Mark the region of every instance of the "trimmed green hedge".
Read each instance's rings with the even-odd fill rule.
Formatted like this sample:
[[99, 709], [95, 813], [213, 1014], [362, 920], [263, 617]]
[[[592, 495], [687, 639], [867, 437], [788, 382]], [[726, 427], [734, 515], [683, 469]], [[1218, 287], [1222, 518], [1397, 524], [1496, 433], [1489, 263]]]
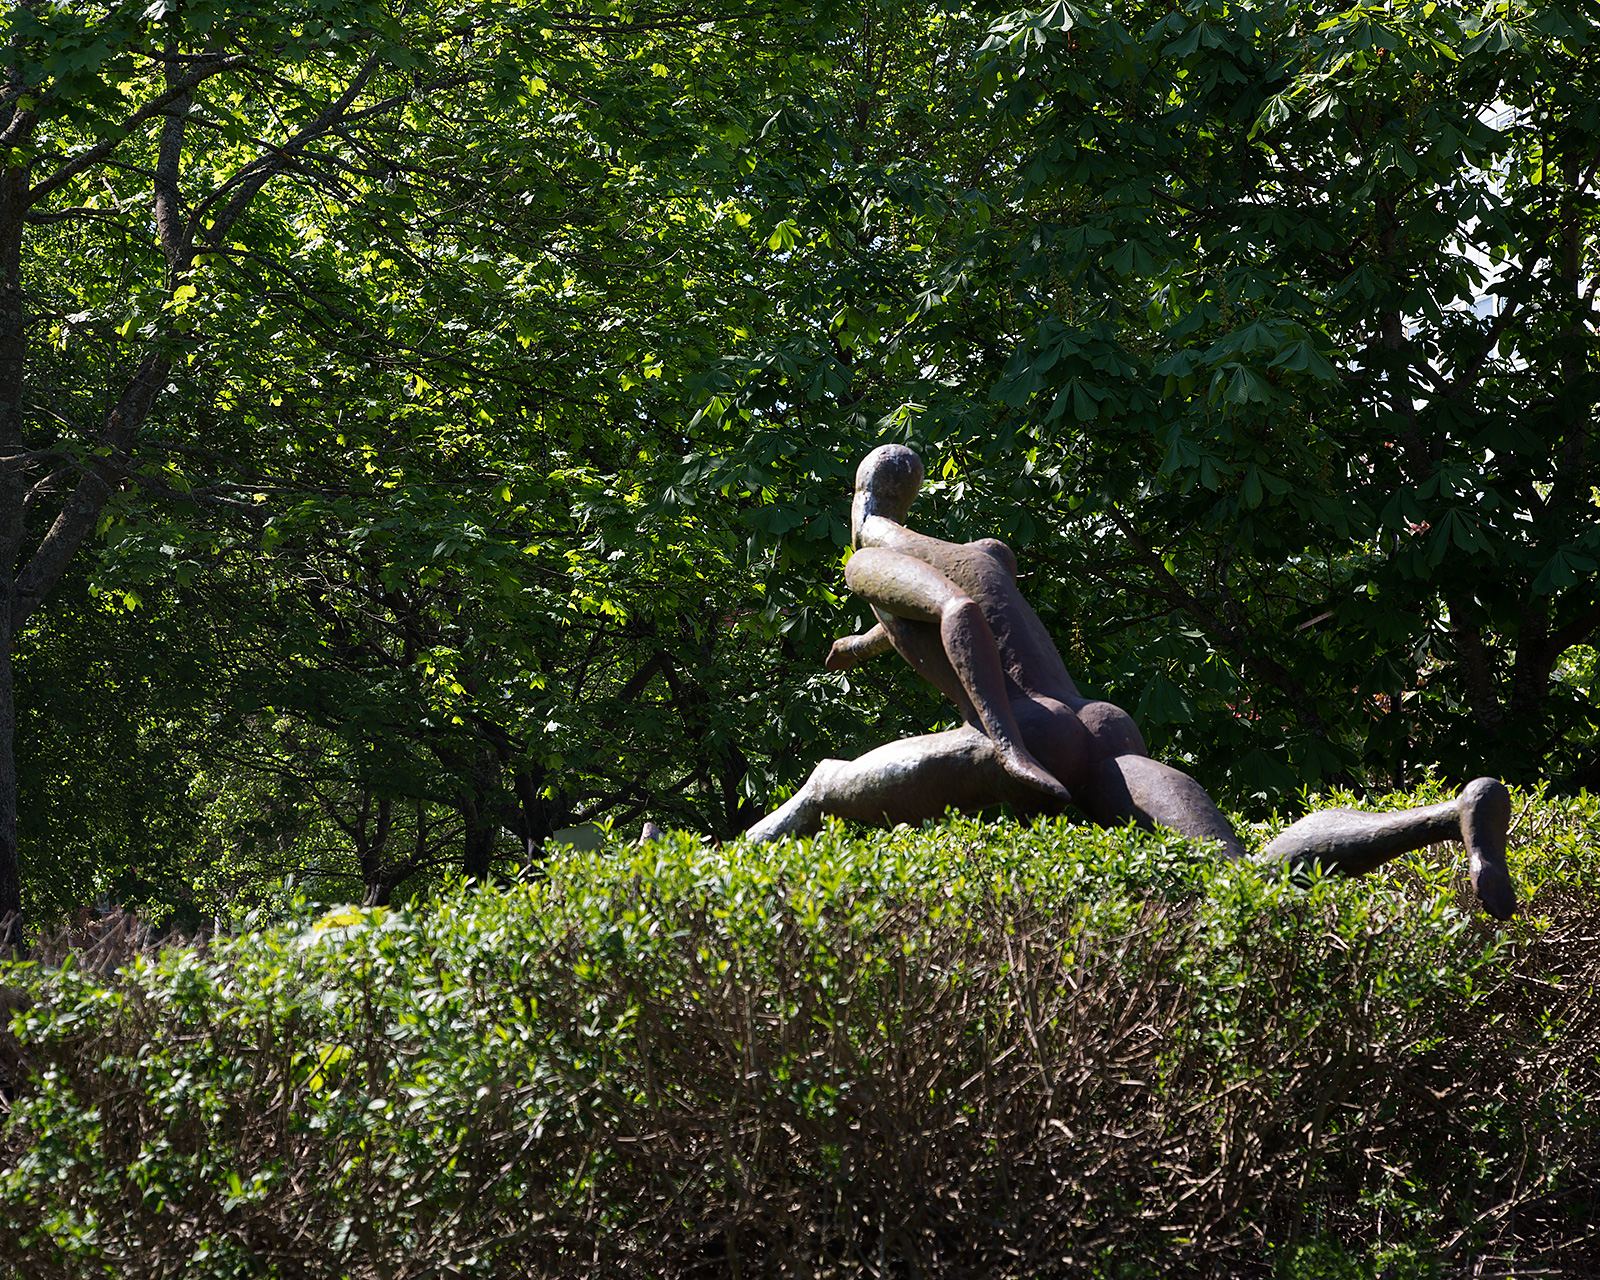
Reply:
[[1532, 905], [1508, 934], [1471, 910], [1455, 852], [1430, 851], [1362, 881], [1304, 880], [1215, 859], [1181, 839], [1046, 823], [1031, 828], [966, 821], [858, 838], [841, 829], [783, 848], [705, 847], [689, 837], [571, 857], [543, 879], [505, 889], [457, 890], [405, 910], [341, 908], [198, 945], [18, 967], [3, 976], [21, 1005], [5, 1049], [17, 1082], [0, 1183], [0, 1257], [23, 1275], [256, 1276], [1123, 1275], [1254, 1268], [1423, 1274], [1482, 1258], [1592, 1257], [1600, 1136], [1596, 806], [1521, 796], [1516, 872]]

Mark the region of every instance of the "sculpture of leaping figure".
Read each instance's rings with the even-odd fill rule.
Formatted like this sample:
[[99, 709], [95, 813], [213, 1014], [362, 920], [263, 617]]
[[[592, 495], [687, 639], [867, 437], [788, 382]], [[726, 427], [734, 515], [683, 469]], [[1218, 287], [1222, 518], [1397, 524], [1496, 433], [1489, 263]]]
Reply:
[[[848, 587], [869, 603], [879, 622], [869, 632], [836, 640], [825, 663], [830, 670], [843, 670], [892, 648], [960, 709], [964, 724], [956, 729], [889, 743], [852, 761], [823, 760], [788, 802], [755, 824], [746, 834], [758, 842], [817, 832], [828, 814], [868, 824], [922, 823], [952, 808], [969, 812], [1006, 802], [1020, 813], [1054, 813], [1075, 802], [1096, 824], [1170, 827], [1186, 835], [1219, 841], [1231, 858], [1248, 853], [1236, 832], [1201, 786], [1185, 773], [1152, 759], [1131, 716], [1114, 704], [1082, 698], [1046, 629], [1017, 587], [1015, 556], [996, 538], [958, 544], [915, 533], [903, 524], [925, 475], [921, 461], [909, 447], [888, 444], [872, 451], [858, 468], [852, 511], [853, 554], [845, 570]], [[1268, 844], [1263, 855], [1297, 865], [1319, 864], [1351, 876], [1364, 873], [1401, 854], [1439, 841], [1460, 839], [1466, 847], [1473, 888], [1490, 916], [1508, 920], [1517, 906], [1505, 859], [1511, 800], [1503, 783], [1479, 777], [1447, 803], [1388, 814], [1329, 808], [1303, 817]]]

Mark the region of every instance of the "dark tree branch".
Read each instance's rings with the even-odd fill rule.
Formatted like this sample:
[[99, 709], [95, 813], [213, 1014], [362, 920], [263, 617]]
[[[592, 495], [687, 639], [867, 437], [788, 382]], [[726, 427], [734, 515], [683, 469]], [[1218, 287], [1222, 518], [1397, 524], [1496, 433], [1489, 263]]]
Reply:
[[1446, 398], [1457, 398], [1469, 387], [1476, 382], [1480, 372], [1500, 340], [1506, 328], [1517, 313], [1519, 303], [1512, 301], [1506, 305], [1494, 321], [1475, 355], [1456, 374], [1442, 394]]
[[[343, 93], [289, 140], [281, 149], [247, 167], [221, 190], [236, 184], [237, 188], [207, 230], [206, 243], [214, 246], [224, 241], [237, 220], [271, 178], [291, 167], [306, 146], [326, 134], [344, 119], [345, 114], [379, 66], [379, 51], [373, 50]], [[408, 95], [397, 95], [387, 101], [393, 106], [408, 100]]]
[[[92, 168], [110, 155], [130, 133], [141, 125], [165, 113], [170, 106], [212, 77], [249, 61], [244, 55], [207, 59], [189, 73], [170, 81], [166, 89], [139, 109], [120, 125], [113, 127], [101, 141], [70, 159], [50, 175], [33, 186], [29, 192], [29, 204], [34, 205], [81, 173]], [[0, 146], [12, 145], [0, 136]]]
[[1600, 627], [1600, 604], [1596, 604], [1577, 618], [1551, 632], [1546, 645], [1552, 664], [1561, 654], [1574, 645], [1582, 643]]
[[1128, 519], [1113, 507], [1107, 507], [1106, 513], [1160, 584], [1162, 589], [1134, 588], [1137, 592], [1165, 600], [1192, 616], [1203, 630], [1234, 652], [1243, 666], [1256, 672], [1288, 697], [1301, 723], [1318, 737], [1327, 738], [1326, 725], [1317, 711], [1309, 690], [1284, 667], [1265, 653], [1257, 638], [1238, 622], [1226, 622], [1204, 606], [1166, 567], [1161, 557], [1141, 539]]

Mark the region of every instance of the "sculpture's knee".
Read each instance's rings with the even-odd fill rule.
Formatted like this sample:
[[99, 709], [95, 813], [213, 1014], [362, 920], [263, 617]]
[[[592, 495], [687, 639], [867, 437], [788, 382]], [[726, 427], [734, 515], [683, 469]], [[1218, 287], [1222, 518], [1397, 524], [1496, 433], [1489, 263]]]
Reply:
[[819, 803], [824, 803], [829, 793], [831, 784], [841, 770], [848, 762], [832, 758], [819, 761], [801, 789], [809, 798]]
[[950, 597], [941, 607], [941, 627], [946, 628], [953, 626], [969, 626], [976, 622], [986, 622], [981, 608], [975, 600], [964, 594], [958, 594]]

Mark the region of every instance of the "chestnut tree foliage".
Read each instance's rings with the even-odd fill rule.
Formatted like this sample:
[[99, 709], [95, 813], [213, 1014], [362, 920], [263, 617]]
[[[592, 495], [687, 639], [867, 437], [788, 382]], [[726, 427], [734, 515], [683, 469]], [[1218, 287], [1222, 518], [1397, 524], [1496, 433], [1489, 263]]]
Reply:
[[849, 477], [860, 454], [884, 438], [912, 441], [931, 466], [921, 528], [1012, 541], [1033, 598], [1085, 686], [1133, 709], [1153, 744], [1239, 807], [1283, 805], [1320, 779], [1399, 786], [1420, 770], [1592, 783], [1599, 534], [1593, 461], [1600, 5], [1213, 3], [998, 9], [714, 0], [689, 8], [521, 0], [20, 2], [6, 8], [0, 206], [0, 904], [45, 917], [101, 896], [204, 911], [262, 899], [290, 873], [374, 902], [453, 868], [481, 877], [578, 822], [654, 820], [730, 837], [824, 755], [847, 755], [949, 715], [889, 658], [841, 677], [820, 670], [828, 637], [863, 620], [841, 585]]
[[[8, 644], [48, 669], [85, 599], [160, 638], [188, 700], [101, 697], [98, 718], [136, 717], [153, 743], [181, 718], [192, 745], [194, 786], [173, 796], [227, 861], [286, 855], [285, 868], [338, 874], [380, 900], [398, 883], [452, 862], [482, 876], [496, 856], [540, 847], [552, 828], [600, 814], [693, 818], [707, 804], [723, 831], [737, 826], [747, 765], [725, 721], [782, 677], [742, 636], [761, 627], [726, 533], [661, 508], [659, 469], [682, 453], [673, 431], [684, 377], [738, 337], [740, 316], [759, 309], [732, 200], [758, 100], [809, 68], [783, 11], [736, 4], [687, 12], [510, 4], [176, 3], [11, 7], [9, 21], [9, 241]], [[94, 877], [117, 817], [86, 797], [75, 860], [35, 858], [63, 872], [35, 889], [41, 909], [141, 891], [125, 877]], [[23, 745], [28, 760], [65, 759], [65, 775], [106, 748], [92, 727], [43, 715]], [[0, 914], [18, 904], [15, 847], [0, 862]], [[78, 605], [46, 605], [59, 584]]]
[[[1590, 435], [1596, 400], [1596, 168], [1600, 158], [1599, 7], [1198, 3], [1100, 7], [1060, 4], [992, 19], [960, 77], [960, 127], [928, 99], [958, 62], [906, 49], [865, 138], [840, 140], [838, 112], [795, 118], [796, 150], [764, 223], [796, 272], [777, 346], [724, 363], [710, 378], [708, 412], [745, 423], [744, 439], [696, 464], [735, 486], [758, 481], [788, 493], [882, 432], [918, 441], [938, 464], [931, 522], [961, 536], [996, 530], [1020, 544], [1026, 583], [1087, 682], [1133, 708], [1153, 742], [1235, 803], [1274, 802], [1321, 778], [1398, 782], [1420, 769], [1592, 782], [1595, 567], [1600, 538]], [[803, 506], [754, 521], [780, 549], [816, 524]], [[791, 579], [798, 598], [815, 598], [820, 585]]]

